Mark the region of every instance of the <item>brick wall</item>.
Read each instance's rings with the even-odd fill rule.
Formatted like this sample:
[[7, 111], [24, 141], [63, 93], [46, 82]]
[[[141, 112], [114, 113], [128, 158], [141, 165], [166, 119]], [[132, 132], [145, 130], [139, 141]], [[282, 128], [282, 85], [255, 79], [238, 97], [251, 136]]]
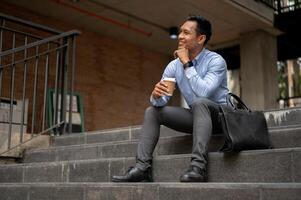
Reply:
[[138, 125], [142, 123], [144, 110], [149, 104], [149, 95], [155, 83], [160, 79], [162, 71], [169, 61], [169, 56], [147, 50], [122, 41], [106, 37], [54, 19], [34, 13], [25, 9], [6, 3], [1, 2], [0, 12], [18, 17], [54, 28], [65, 30], [77, 29], [82, 32], [77, 41], [77, 68], [76, 75], [75, 90], [83, 96], [84, 108], [85, 126], [86, 130], [93, 130], [134, 125]]

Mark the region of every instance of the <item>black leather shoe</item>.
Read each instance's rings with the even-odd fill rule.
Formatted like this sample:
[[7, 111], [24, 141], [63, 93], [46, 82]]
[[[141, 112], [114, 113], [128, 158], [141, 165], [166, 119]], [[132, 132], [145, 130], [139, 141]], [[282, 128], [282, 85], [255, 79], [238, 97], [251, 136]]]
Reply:
[[135, 167], [130, 167], [129, 169], [124, 176], [112, 176], [112, 182], [152, 182], [152, 177], [151, 168], [148, 168], [148, 169], [144, 171], [139, 169]]
[[206, 170], [195, 166], [190, 166], [188, 170], [180, 177], [180, 181], [183, 182], [205, 182], [207, 181], [207, 177]]

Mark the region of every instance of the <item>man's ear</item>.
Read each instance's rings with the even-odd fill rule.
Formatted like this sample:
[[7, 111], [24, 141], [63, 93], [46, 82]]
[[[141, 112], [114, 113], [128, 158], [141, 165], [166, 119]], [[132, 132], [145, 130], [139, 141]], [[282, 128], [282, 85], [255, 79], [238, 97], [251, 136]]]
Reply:
[[198, 38], [198, 44], [204, 45], [203, 44], [205, 43], [206, 39], [206, 35], [199, 35]]

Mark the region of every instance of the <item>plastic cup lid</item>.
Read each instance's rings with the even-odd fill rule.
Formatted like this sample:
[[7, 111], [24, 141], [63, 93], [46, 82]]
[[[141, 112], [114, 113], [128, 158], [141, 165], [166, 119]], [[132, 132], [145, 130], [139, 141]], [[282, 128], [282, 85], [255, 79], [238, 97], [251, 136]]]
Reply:
[[164, 80], [162, 81], [167, 81], [176, 82], [176, 79], [175, 78], [171, 78], [166, 77], [162, 79]]

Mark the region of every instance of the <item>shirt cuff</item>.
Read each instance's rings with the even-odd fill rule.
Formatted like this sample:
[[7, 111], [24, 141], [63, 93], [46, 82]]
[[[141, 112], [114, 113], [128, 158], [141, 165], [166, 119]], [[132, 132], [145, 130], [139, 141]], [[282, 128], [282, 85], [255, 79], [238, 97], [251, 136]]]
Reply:
[[185, 70], [185, 74], [188, 79], [189, 79], [194, 76], [198, 75], [198, 74], [194, 67], [190, 67], [186, 69]]
[[158, 107], [164, 106], [166, 103], [167, 101], [168, 100], [163, 98], [167, 96], [163, 96], [157, 99], [153, 98], [153, 96], [150, 96], [150, 102], [153, 106]]

